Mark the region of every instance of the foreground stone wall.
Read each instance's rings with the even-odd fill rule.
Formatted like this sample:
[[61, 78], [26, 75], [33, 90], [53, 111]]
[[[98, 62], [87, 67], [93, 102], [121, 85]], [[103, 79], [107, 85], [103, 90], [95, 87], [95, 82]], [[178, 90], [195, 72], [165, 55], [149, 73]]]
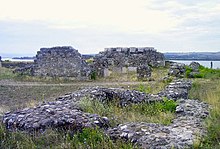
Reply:
[[107, 68], [108, 69], [112, 70], [116, 68], [125, 68], [132, 67], [136, 69], [138, 66], [143, 65], [160, 66], [164, 66], [164, 56], [163, 54], [158, 52], [152, 47], [137, 47], [139, 48], [134, 47], [126, 48], [119, 47], [115, 48], [105, 48], [105, 51], [101, 52], [95, 56], [94, 61], [94, 69], [101, 75], [103, 75], [103, 72], [99, 72]]
[[[71, 129], [71, 131], [79, 131], [86, 127], [93, 128], [98, 127], [102, 128], [109, 137], [114, 140], [121, 139], [125, 139], [130, 142], [136, 144], [140, 148], [193, 148], [193, 142], [203, 136], [206, 132], [203, 126], [204, 119], [209, 115], [209, 107], [206, 103], [196, 100], [188, 99], [188, 92], [192, 84], [190, 81], [182, 80], [176, 80], [168, 85], [165, 89], [156, 95], [151, 94], [147, 94], [133, 90], [129, 90], [117, 88], [104, 88], [96, 87], [84, 89], [79, 91], [67, 94], [56, 99], [56, 101], [44, 103], [38, 106], [32, 108], [28, 108], [14, 112], [4, 113], [3, 122], [9, 130], [20, 130], [32, 132], [32, 131], [39, 130], [43, 131], [48, 128], [64, 128]], [[126, 106], [130, 104], [163, 102], [163, 97], [168, 97], [166, 98], [177, 100], [178, 105], [176, 108], [176, 116], [169, 125], [165, 125], [143, 122], [129, 122], [122, 124], [120, 124], [116, 127], [112, 128], [107, 117], [102, 117], [96, 114], [85, 113], [79, 106], [78, 102], [86, 97], [89, 97], [93, 100], [98, 100], [102, 102], [110, 102], [116, 98], [117, 98], [120, 106]]]

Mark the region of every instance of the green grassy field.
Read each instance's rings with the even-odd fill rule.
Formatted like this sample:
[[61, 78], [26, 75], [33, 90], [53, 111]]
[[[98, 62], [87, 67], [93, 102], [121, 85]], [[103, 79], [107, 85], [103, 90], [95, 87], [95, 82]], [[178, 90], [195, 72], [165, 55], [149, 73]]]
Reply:
[[[37, 133], [31, 135], [21, 132], [8, 132], [4, 126], [0, 123], [0, 148], [22, 149], [26, 149], [32, 148], [36, 149], [41, 148], [64, 148], [62, 149], [71, 148], [118, 148], [137, 148], [129, 143], [122, 140], [114, 142], [101, 131], [97, 129], [91, 130], [86, 129], [73, 135], [69, 130], [68, 132], [49, 129], [42, 134]], [[112, 125], [119, 123], [132, 121], [141, 122], [151, 122], [165, 124], [169, 124], [174, 117], [173, 109], [177, 103], [169, 103], [168, 100], [166, 105], [159, 103], [151, 105], [144, 104], [136, 105], [132, 105], [125, 108], [120, 108], [113, 103], [105, 105], [99, 102], [93, 102], [87, 99], [81, 101], [81, 106], [86, 112], [101, 114], [99, 115], [112, 117]], [[207, 77], [192, 79], [193, 85], [190, 94], [190, 98], [201, 100], [210, 104], [212, 108], [210, 112], [210, 116], [206, 119], [204, 125], [207, 129], [207, 136], [197, 142], [194, 148], [220, 148], [220, 87], [219, 72], [217, 71], [210, 73], [210, 70], [203, 70], [203, 74]], [[55, 86], [50, 85], [44, 86], [34, 86], [30, 85], [26, 86], [16, 86], [0, 85], [0, 115], [9, 110], [15, 111], [14, 110], [33, 106], [39, 103], [39, 102], [53, 100], [57, 97], [66, 93], [75, 91], [82, 87], [86, 87], [79, 84], [78, 85], [62, 86], [57, 85]], [[167, 74], [167, 69], [154, 69], [152, 76], [153, 81], [132, 85], [122, 86], [125, 88], [134, 89], [148, 93], [156, 93], [163, 89], [169, 82], [165, 82], [161, 79]], [[21, 76], [17, 74], [13, 74], [11, 69], [0, 68], [0, 81], [6, 82], [6, 85], [8, 80], [14, 82], [18, 81], [31, 83], [36, 82], [43, 82], [59, 84], [60, 83], [65, 83], [66, 80], [56, 79], [40, 78], [25, 76]], [[97, 82], [112, 82], [117, 81], [120, 77], [124, 79], [124, 75], [105, 79], [98, 79], [92, 82], [95, 86]], [[112, 85], [109, 87], [120, 87], [117, 83], [116, 86]], [[128, 76], [124, 81], [130, 80]], [[75, 83], [74, 81], [66, 81], [68, 82]], [[130, 74], [132, 79], [134, 74]], [[136, 82], [136, 80], [131, 80], [131, 82]]]

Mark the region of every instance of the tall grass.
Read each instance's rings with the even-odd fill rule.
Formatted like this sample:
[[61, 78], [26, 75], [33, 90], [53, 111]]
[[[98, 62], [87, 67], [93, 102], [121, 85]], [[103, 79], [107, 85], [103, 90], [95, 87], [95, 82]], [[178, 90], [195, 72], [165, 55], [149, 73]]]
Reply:
[[133, 84], [132, 89], [135, 90], [146, 93], [156, 94], [165, 88], [165, 86], [170, 82], [159, 81], [155, 81], [157, 82], [140, 83], [139, 85], [134, 85]]
[[75, 133], [71, 132], [71, 130], [67, 131], [59, 131], [50, 129], [46, 130], [43, 134], [38, 133], [32, 134], [31, 135], [26, 133], [18, 132], [10, 132], [6, 130], [4, 126], [0, 125], [0, 148], [3, 149], [41, 149], [45, 148], [45, 149], [49, 148], [54, 149], [105, 149], [117, 149], [119, 148], [124, 149], [128, 149], [137, 148], [130, 143], [126, 142], [122, 140], [118, 140], [114, 142], [101, 130], [97, 129], [85, 128], [81, 131], [79, 131]]
[[16, 77], [16, 76], [11, 69], [7, 69], [7, 68], [0, 67], [0, 80], [7, 79], [12, 79]]
[[164, 100], [164, 102], [157, 103], [151, 104], [144, 103], [136, 104], [129, 105], [125, 107], [119, 107], [117, 103], [119, 101], [115, 101], [110, 103], [103, 103], [96, 100], [93, 100], [86, 98], [81, 101], [80, 102], [80, 106], [84, 112], [95, 113], [100, 115], [102, 116], [106, 116], [110, 118], [112, 118], [111, 123], [112, 126], [116, 125], [120, 123], [129, 122], [141, 122], [158, 123], [167, 125], [170, 124], [175, 115], [173, 114], [177, 104], [174, 101], [170, 100]]
[[210, 104], [211, 106], [211, 108], [209, 116], [206, 120], [205, 122], [205, 126], [207, 129], [207, 135], [202, 141], [200, 145], [200, 148], [209, 148], [211, 149], [216, 148], [220, 148], [220, 80], [216, 80], [214, 81], [210, 79], [197, 79], [193, 84], [192, 88], [190, 92], [190, 98], [199, 99]]
[[76, 78], [72, 77], [56, 77], [40, 76], [32, 76], [25, 74], [15, 73], [14, 74], [13, 69], [6, 68], [2, 67], [0, 67], [0, 80], [4, 80], [9, 79], [17, 81], [30, 82], [40, 82], [57, 83], [62, 83], [77, 82]]

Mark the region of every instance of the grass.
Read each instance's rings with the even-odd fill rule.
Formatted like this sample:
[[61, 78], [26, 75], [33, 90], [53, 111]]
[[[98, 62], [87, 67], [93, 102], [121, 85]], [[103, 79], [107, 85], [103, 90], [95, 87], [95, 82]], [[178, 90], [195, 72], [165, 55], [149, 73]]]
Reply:
[[112, 72], [111, 71], [110, 76], [106, 77], [102, 78], [104, 77], [97, 77], [97, 81], [105, 82], [109, 82], [113, 81], [118, 82], [126, 82], [130, 81], [128, 82], [133, 82], [137, 81], [137, 76], [136, 72], [120, 73], [115, 72]]
[[[0, 122], [0, 148], [14, 148], [19, 149], [34, 148], [60, 148], [103, 148], [135, 148], [132, 145], [121, 140], [114, 142], [104, 134], [101, 130], [95, 129], [94, 130], [88, 129], [72, 134], [71, 131], [65, 132], [48, 129], [42, 134], [29, 135], [21, 132], [8, 132], [4, 126]], [[111, 121], [112, 126], [125, 122], [147, 122], [158, 123], [168, 125], [174, 117], [173, 110], [176, 104], [166, 100], [164, 103], [157, 103], [150, 105], [142, 103], [142, 104], [131, 105], [124, 108], [117, 106], [117, 101], [114, 103], [103, 104], [99, 102], [85, 99], [80, 103], [81, 107], [85, 112], [96, 113], [102, 116], [106, 116], [113, 119]], [[212, 109], [211, 109], [209, 117], [205, 121], [204, 127], [207, 127], [207, 135], [203, 139], [196, 142], [195, 146], [202, 149], [204, 148], [211, 149], [220, 148], [220, 70], [212, 70], [208, 68], [200, 67], [200, 75], [193, 79], [194, 83], [190, 92], [190, 98], [201, 100], [210, 104]], [[13, 110], [17, 108], [21, 108], [34, 105], [40, 101], [53, 99], [68, 92], [71, 92], [78, 89], [79, 86], [26, 86], [0, 86], [0, 115], [7, 110]], [[130, 88], [138, 90], [142, 92], [151, 93], [156, 93], [164, 88], [165, 85], [170, 82], [162, 81], [162, 79], [167, 73], [167, 69], [153, 68], [152, 77], [155, 81], [148, 82], [147, 84], [142, 84], [130, 86]], [[4, 68], [0, 68], [0, 80], [13, 79], [23, 81], [38, 81], [43, 82], [44, 78], [32, 78], [28, 76], [18, 76], [12, 73], [12, 70]], [[101, 80], [102, 81], [125, 81], [133, 78], [135, 82], [135, 74], [130, 74], [130, 78], [120, 74], [120, 76], [113, 76], [112, 78]], [[51, 82], [56, 81], [52, 79]], [[188, 74], [190, 71], [188, 68]]]
[[204, 127], [205, 126], [207, 129], [207, 136], [204, 137], [200, 144], [200, 148], [215, 149], [220, 148], [220, 80], [216, 80], [214, 81], [211, 79], [196, 79], [198, 80], [194, 81], [192, 88], [190, 92], [190, 98], [199, 99], [210, 104], [211, 105], [211, 109], [209, 117], [206, 119]]
[[16, 73], [15, 75], [11, 69], [3, 68], [4, 67], [0, 67], [0, 80], [9, 79], [13, 79], [16, 77]]
[[[65, 132], [48, 129], [43, 134], [39, 134], [29, 135], [25, 133], [21, 132], [8, 132], [4, 126], [0, 122], [0, 148], [18, 148], [16, 149], [25, 148], [37, 148], [99, 148], [136, 148], [129, 143], [121, 140], [113, 141], [109, 138], [100, 130], [96, 130], [86, 129], [81, 132], [77, 132], [75, 135], [70, 132]], [[162, 103], [150, 105], [145, 104], [135, 105], [129, 106], [125, 108], [121, 108], [117, 106], [113, 103], [108, 105], [86, 101], [82, 101], [85, 108], [87, 105], [86, 111], [90, 111], [92, 113], [102, 114], [100, 115], [112, 117], [112, 125], [115, 125], [119, 123], [129, 121], [133, 121], [142, 122], [142, 121], [159, 123], [166, 124], [170, 123], [174, 116], [172, 110], [165, 110]], [[78, 86], [10, 86], [4, 85], [0, 87], [0, 115], [9, 110], [14, 110], [33, 106], [42, 101], [54, 100], [54, 98], [69, 92], [79, 89], [82, 85]], [[0, 80], [5, 80], [10, 79], [23, 82], [23, 81], [38, 82], [47, 82], [58, 83], [67, 81], [69, 80], [61, 80], [64, 78], [49, 78], [35, 77], [24, 75], [14, 74], [11, 69], [4, 68], [0, 68]], [[126, 79], [121, 81], [136, 81], [136, 73], [129, 73]], [[155, 80], [159, 80], [161, 78], [159, 69], [154, 69], [157, 70], [153, 72], [153, 76], [156, 77]], [[122, 76], [118, 77], [116, 73], [116, 75], [109, 79], [108, 81], [120, 80], [125, 77], [120, 74]], [[157, 85], [150, 84], [149, 92], [155, 91]], [[165, 84], [160, 82], [162, 87]], [[130, 87], [132, 88], [136, 87], [131, 85]], [[91, 109], [97, 107], [95, 110]]]
[[23, 108], [27, 107], [31, 107], [39, 103], [44, 101], [48, 101], [55, 100], [55, 98], [56, 98], [67, 93], [72, 92], [78, 90], [80, 86], [14, 86], [0, 85], [0, 114], [9, 110], [15, 111], [14, 110]]
[[25, 133], [19, 132], [10, 132], [6, 130], [4, 126], [0, 125], [0, 148], [5, 149], [40, 149], [45, 148], [45, 149], [49, 148], [54, 149], [84, 149], [88, 148], [93, 149], [115, 149], [119, 148], [124, 149], [129, 149], [136, 148], [136, 147], [129, 143], [122, 140], [118, 140], [114, 142], [106, 135], [101, 130], [97, 129], [84, 128], [82, 131], [79, 131], [73, 134], [70, 129], [68, 132], [64, 131], [59, 131], [50, 129], [46, 130], [43, 134], [39, 134], [37, 133], [30, 135]]
[[[134, 82], [138, 81], [136, 72], [119, 73], [115, 72], [111, 72], [110, 76], [103, 78], [97, 78], [98, 81], [109, 81], [107, 82], [116, 81], [121, 82], [125, 81]], [[152, 68], [152, 72], [151, 77], [147, 80], [157, 81], [162, 80], [168, 73], [168, 68], [162, 67], [154, 67], [156, 68]]]
[[133, 85], [131, 88], [131, 89], [146, 93], [156, 94], [162, 90], [164, 89], [164, 88], [169, 82], [160, 81], [156, 81], [154, 82], [150, 82], [146, 84], [141, 83], [138, 85]]
[[191, 67], [186, 66], [186, 77], [188, 78], [192, 77], [193, 78], [200, 78], [213, 79], [220, 78], [220, 69], [215, 69], [207, 68], [203, 66], [199, 66], [199, 73], [197, 73], [192, 76], [189, 74], [193, 71]]
[[80, 107], [81, 107], [83, 111], [90, 113], [94, 113], [98, 114], [102, 116], [106, 116], [110, 118], [112, 118], [111, 123], [112, 127], [120, 123], [131, 122], [139, 122], [158, 123], [167, 125], [170, 124], [175, 115], [174, 111], [176, 107], [176, 103], [174, 101], [170, 100], [164, 100], [164, 102], [162, 102], [151, 104], [144, 103], [138, 104], [133, 104], [126, 107], [119, 107], [118, 104], [117, 100], [113, 102], [109, 103], [103, 103], [96, 100], [93, 100], [86, 98], [81, 101], [80, 102]]
[[78, 81], [74, 79], [76, 78], [70, 77], [53, 77], [37, 76], [30, 76], [25, 74], [13, 73], [13, 69], [6, 68], [2, 67], [0, 67], [0, 80], [11, 80], [25, 82], [38, 82], [55, 83], [65, 83], [76, 82]]

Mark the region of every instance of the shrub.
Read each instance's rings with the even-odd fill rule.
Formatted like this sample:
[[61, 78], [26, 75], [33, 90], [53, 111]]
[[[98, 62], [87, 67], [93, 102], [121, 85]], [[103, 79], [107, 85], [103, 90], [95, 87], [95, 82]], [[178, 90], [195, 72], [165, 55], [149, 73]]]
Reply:
[[213, 79], [220, 78], [220, 70], [218, 69], [213, 69], [207, 68], [201, 65], [200, 64], [199, 71], [200, 72], [192, 74], [193, 71], [191, 67], [190, 69], [187, 65], [186, 67], [186, 71], [185, 76], [188, 78], [200, 78]]
[[95, 71], [91, 72], [91, 78], [92, 80], [96, 80], [97, 78], [97, 73], [98, 72]]

